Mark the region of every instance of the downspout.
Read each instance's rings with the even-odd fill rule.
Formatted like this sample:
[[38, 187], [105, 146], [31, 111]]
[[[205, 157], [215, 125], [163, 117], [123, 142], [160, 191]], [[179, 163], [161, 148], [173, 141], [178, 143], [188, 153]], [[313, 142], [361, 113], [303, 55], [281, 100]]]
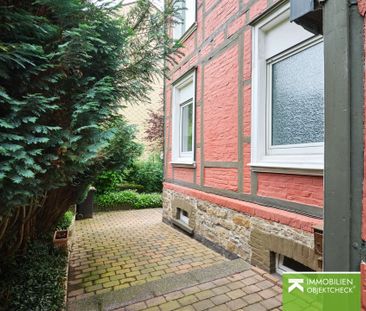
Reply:
[[359, 13], [354, 0], [329, 0], [324, 3], [323, 15], [325, 66], [325, 146], [324, 187], [324, 271], [359, 271], [362, 244], [361, 235], [362, 191], [363, 175], [363, 147], [364, 143], [363, 124], [364, 109], [363, 94], [363, 20]]

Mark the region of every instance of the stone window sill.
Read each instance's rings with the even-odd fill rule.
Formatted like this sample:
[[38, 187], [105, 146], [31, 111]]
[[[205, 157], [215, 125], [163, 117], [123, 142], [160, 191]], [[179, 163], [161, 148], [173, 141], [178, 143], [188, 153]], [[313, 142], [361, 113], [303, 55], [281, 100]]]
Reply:
[[299, 168], [274, 167], [264, 166], [250, 165], [251, 169], [252, 172], [261, 173], [271, 173], [284, 174], [297, 175], [318, 176], [323, 176], [324, 173], [322, 169]]
[[196, 168], [196, 162], [192, 161], [194, 162], [170, 162], [173, 167], [188, 168]]
[[192, 230], [194, 229], [188, 226], [188, 225], [181, 221], [176, 219], [172, 219], [172, 223], [176, 226], [178, 227], [189, 234], [192, 235], [194, 230]]

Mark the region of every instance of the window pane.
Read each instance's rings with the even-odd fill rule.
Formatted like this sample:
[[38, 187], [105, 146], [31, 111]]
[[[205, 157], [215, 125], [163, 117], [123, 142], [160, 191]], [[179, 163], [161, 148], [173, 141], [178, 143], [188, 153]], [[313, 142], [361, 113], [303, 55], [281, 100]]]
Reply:
[[193, 118], [193, 104], [191, 103], [181, 107], [181, 152], [191, 152], [192, 150], [192, 142], [193, 126], [192, 122]]
[[323, 42], [311, 47], [274, 64], [272, 67], [272, 145], [278, 145], [299, 144], [320, 142], [324, 142], [324, 83]]
[[187, 9], [185, 15], [185, 31], [189, 29], [195, 21], [196, 17], [195, 18], [196, 12], [195, 8], [196, 0], [185, 0], [185, 4]]
[[177, 12], [176, 14], [177, 16], [174, 21], [175, 22], [173, 30], [173, 37], [174, 39], [178, 39], [182, 36], [185, 31], [186, 15], [186, 5], [184, 0], [182, 1], [176, 1], [174, 5]]

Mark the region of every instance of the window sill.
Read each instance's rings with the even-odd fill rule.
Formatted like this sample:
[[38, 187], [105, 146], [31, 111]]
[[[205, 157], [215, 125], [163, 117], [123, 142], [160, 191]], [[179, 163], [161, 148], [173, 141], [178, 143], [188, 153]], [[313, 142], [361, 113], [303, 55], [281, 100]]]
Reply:
[[186, 224], [180, 220], [174, 219], [172, 219], [172, 223], [176, 226], [178, 227], [189, 234], [192, 235], [194, 231], [193, 228], [190, 227]]
[[179, 41], [181, 43], [182, 43], [188, 39], [191, 35], [193, 32], [197, 30], [197, 22], [194, 23], [186, 30], [182, 36], [178, 39], [176, 40]]
[[323, 176], [324, 172], [323, 173], [323, 169], [320, 165], [312, 166], [305, 166], [307, 165], [299, 166], [294, 165], [274, 164], [250, 163], [249, 166], [251, 167], [251, 171], [256, 172], [284, 174], [298, 175], [317, 176]]
[[188, 162], [178, 161], [174, 161], [169, 163], [174, 167], [189, 168], [196, 168], [196, 162], [194, 161]]

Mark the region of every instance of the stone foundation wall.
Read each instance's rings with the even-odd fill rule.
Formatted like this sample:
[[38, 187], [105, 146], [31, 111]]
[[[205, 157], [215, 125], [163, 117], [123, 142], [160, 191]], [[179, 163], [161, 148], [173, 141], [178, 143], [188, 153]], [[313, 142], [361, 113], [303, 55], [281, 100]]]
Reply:
[[251, 216], [205, 201], [174, 191], [165, 189], [163, 195], [163, 217], [166, 222], [172, 223], [172, 219], [177, 219], [177, 208], [187, 211], [189, 218], [189, 226], [193, 231], [193, 236], [201, 240], [206, 239], [231, 253], [236, 254], [248, 262], [269, 272], [274, 272], [275, 264], [274, 254], [277, 253], [290, 257], [314, 270], [320, 270], [318, 263], [319, 256], [314, 253], [314, 239], [313, 234], [278, 223]]

